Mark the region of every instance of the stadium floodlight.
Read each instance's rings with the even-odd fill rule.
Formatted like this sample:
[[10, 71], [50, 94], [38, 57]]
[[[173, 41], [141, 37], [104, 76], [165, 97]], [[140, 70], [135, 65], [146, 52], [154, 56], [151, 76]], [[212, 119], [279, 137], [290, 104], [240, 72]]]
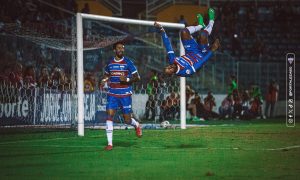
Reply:
[[[121, 18], [104, 16], [88, 14], [81, 13], [77, 13], [77, 21], [76, 25], [77, 29], [77, 94], [78, 100], [77, 98], [78, 108], [78, 136], [84, 136], [84, 80], [83, 57], [83, 19], [93, 20], [97, 20], [101, 21], [118, 23], [125, 24], [129, 24], [147, 26], [154, 26], [154, 21], [137, 20], [133, 19]], [[181, 129], [186, 129], [186, 106], [185, 81], [185, 77], [180, 77], [180, 111]], [[168, 28], [183, 29], [185, 26], [182, 24], [176, 23], [160, 22], [161, 26]], [[184, 49], [181, 43], [180, 48], [180, 55], [184, 55]]]

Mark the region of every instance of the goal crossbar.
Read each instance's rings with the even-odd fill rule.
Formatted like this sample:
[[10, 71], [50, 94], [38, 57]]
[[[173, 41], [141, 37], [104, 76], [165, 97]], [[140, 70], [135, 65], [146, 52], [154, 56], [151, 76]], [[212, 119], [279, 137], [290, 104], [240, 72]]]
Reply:
[[[83, 18], [86, 19], [96, 20], [110, 22], [126, 24], [131, 24], [147, 26], [153, 26], [155, 21], [138, 20], [134, 19], [122, 18], [113, 17], [97, 15], [81, 13], [77, 13], [76, 21], [77, 35], [77, 93], [78, 115], [78, 136], [84, 136], [84, 79], [83, 56], [83, 24], [82, 22]], [[186, 107], [185, 82], [185, 78], [181, 76], [180, 81], [180, 111], [181, 129], [186, 129]], [[176, 23], [162, 22], [158, 22], [164, 27], [178, 29], [182, 29], [186, 26], [184, 24]], [[184, 48], [180, 42], [180, 55], [184, 55]]]

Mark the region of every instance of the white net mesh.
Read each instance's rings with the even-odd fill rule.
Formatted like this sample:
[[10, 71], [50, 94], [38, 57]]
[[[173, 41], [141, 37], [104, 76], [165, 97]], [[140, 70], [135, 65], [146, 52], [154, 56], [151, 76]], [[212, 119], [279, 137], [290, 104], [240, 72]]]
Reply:
[[[20, 124], [39, 125], [67, 125], [76, 124], [77, 116], [76, 73], [76, 27], [74, 17], [66, 20], [41, 24], [14, 24], [7, 23], [1, 26], [1, 40], [7, 44], [1, 44], [1, 56], [5, 59], [1, 77], [0, 92], [1, 99], [0, 114], [0, 125], [16, 125]], [[96, 125], [105, 122], [106, 92], [99, 90], [99, 80], [103, 74], [106, 63], [114, 54], [111, 46], [116, 42], [121, 41], [125, 42], [125, 55], [132, 59], [140, 74], [141, 81], [133, 85], [134, 90], [133, 99], [133, 114], [144, 123], [160, 123], [167, 120], [172, 124], [179, 124], [180, 111], [179, 78], [174, 76], [168, 77], [162, 73], [163, 68], [168, 64], [165, 50], [162, 44], [160, 34], [156, 32], [153, 26], [132, 25], [92, 20], [83, 20], [84, 75], [85, 81], [84, 85], [85, 95], [85, 126]], [[225, 77], [234, 72], [234, 62], [224, 54], [216, 54], [201, 70], [191, 77], [187, 78], [187, 104], [196, 104], [196, 113], [191, 107], [187, 106], [188, 119], [193, 119], [194, 116], [202, 117], [204, 113], [198, 109], [210, 108], [205, 106], [204, 99], [208, 91], [224, 94], [215, 96], [216, 105], [212, 107], [215, 113], [226, 93], [227, 83]], [[179, 57], [179, 30], [166, 28], [169, 37], [176, 53]], [[122, 119], [118, 114], [114, 119], [122, 123]], [[200, 105], [195, 102], [199, 96], [202, 100]], [[194, 123], [192, 121], [186, 123]]]
[[[159, 33], [157, 35], [153, 26], [126, 25], [118, 23], [95, 21], [97, 20], [84, 20], [82, 24], [91, 26], [92, 29], [84, 29], [84, 38], [90, 39], [96, 36], [117, 37], [126, 37], [121, 41], [125, 42], [125, 55], [133, 61], [141, 77], [141, 81], [134, 84], [133, 87], [134, 91], [132, 104], [134, 115], [144, 123], [159, 123], [162, 121], [169, 119], [175, 120], [179, 120], [180, 113], [179, 110], [179, 79], [176, 77], [167, 77], [161, 72], [166, 64], [167, 66], [166, 54], [161, 42]], [[96, 72], [98, 78], [104, 74], [104, 68], [109, 59], [114, 56], [114, 53], [111, 45], [117, 41], [110, 41], [109, 46], [92, 51], [84, 52], [85, 71], [93, 71]], [[102, 102], [97, 108], [105, 111], [106, 96], [106, 92], [101, 92]], [[170, 37], [178, 40], [178, 34], [179, 30], [174, 30]], [[175, 95], [173, 100], [170, 101], [167, 108], [166, 99], [172, 93]], [[97, 54], [98, 62], [92, 66], [93, 60], [89, 58], [94, 57], [93, 54]], [[97, 116], [100, 118], [100, 122], [105, 122], [105, 116], [100, 116], [106, 113], [103, 111]], [[177, 51], [178, 54], [179, 41], [174, 41], [174, 47]], [[114, 118], [118, 121], [123, 119], [118, 115]], [[95, 65], [99, 68], [95, 71]]]

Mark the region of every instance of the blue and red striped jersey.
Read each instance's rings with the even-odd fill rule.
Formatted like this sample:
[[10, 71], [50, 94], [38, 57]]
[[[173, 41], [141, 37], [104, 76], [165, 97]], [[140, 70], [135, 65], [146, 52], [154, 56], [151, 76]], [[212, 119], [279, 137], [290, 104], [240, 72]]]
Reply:
[[200, 52], [196, 53], [190, 52], [180, 57], [177, 57], [175, 58], [173, 63], [177, 65], [178, 69], [176, 73], [176, 75], [181, 76], [185, 76], [187, 77], [195, 73], [212, 55], [212, 53], [213, 52], [209, 51], [204, 55]]
[[105, 68], [105, 72], [108, 76], [109, 74], [108, 87], [108, 94], [112, 96], [121, 97], [123, 97], [128, 96], [132, 94], [132, 87], [131, 85], [123, 84], [120, 82], [120, 76], [123, 75], [128, 78], [132, 78], [132, 74], [138, 73], [137, 69], [129, 58], [125, 57], [121, 58], [123, 59], [117, 60], [113, 57], [108, 63]]

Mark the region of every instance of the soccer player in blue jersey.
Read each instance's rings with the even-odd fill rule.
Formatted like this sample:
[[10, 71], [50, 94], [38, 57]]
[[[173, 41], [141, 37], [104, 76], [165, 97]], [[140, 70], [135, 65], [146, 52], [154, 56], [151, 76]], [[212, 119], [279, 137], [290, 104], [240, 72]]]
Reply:
[[113, 146], [112, 140], [113, 134], [113, 118], [115, 114], [117, 109], [121, 108], [126, 125], [127, 123], [135, 127], [137, 137], [142, 137], [142, 130], [140, 124], [131, 116], [132, 112], [132, 101], [131, 97], [132, 93], [132, 89], [131, 84], [140, 80], [140, 77], [137, 70], [132, 61], [128, 58], [124, 56], [125, 47], [124, 49], [124, 43], [118, 42], [113, 45], [113, 49], [115, 53], [115, 56], [111, 58], [105, 68], [105, 73], [103, 78], [101, 82], [101, 86], [102, 85], [107, 82], [108, 86], [107, 102], [106, 111], [107, 109], [106, 132], [107, 136], [108, 144], [105, 148], [105, 150], [112, 150]]
[[[169, 75], [174, 74], [185, 77], [191, 76], [193, 74], [199, 69], [200, 69], [205, 62], [212, 56], [212, 52], [218, 49], [220, 43], [217, 38], [210, 48], [209, 46], [208, 41], [208, 36], [211, 32], [213, 27], [215, 14], [213, 9], [210, 8], [208, 12], [209, 12], [209, 22], [208, 26], [205, 26], [202, 15], [200, 14], [197, 15], [199, 25], [195, 26], [190, 26], [185, 28], [180, 32], [181, 40], [185, 50], [185, 55], [180, 57], [176, 57], [172, 48], [171, 44], [165, 31], [163, 27], [157, 22], [153, 23], [155, 27], [160, 30], [162, 37], [163, 42], [168, 54], [169, 64], [165, 69], [164, 72]], [[199, 32], [200, 30], [199, 43], [192, 37], [192, 33]], [[205, 28], [202, 30], [200, 29]]]

